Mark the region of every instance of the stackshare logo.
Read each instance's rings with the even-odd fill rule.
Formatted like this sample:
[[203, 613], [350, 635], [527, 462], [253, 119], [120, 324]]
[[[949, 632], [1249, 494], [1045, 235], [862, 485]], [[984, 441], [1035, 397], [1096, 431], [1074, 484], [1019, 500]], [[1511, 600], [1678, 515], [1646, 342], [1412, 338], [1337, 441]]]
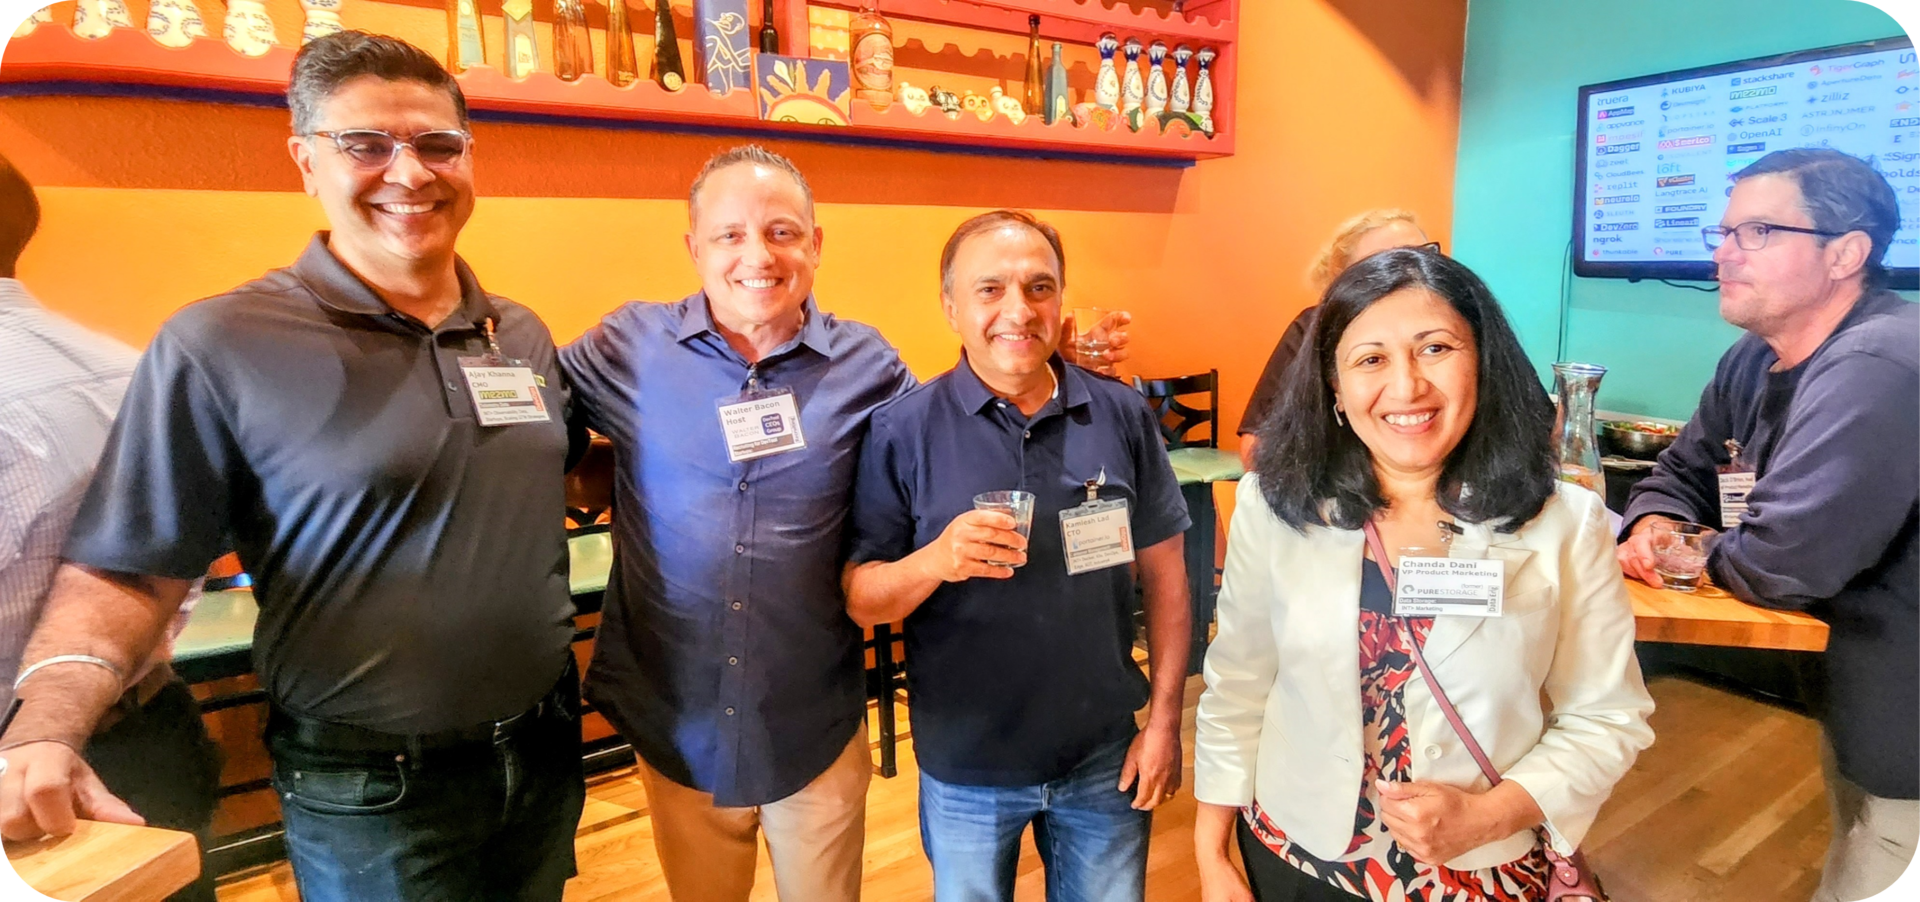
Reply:
[[1710, 145], [1714, 142], [1714, 137], [1710, 135], [1698, 135], [1689, 137], [1660, 140], [1656, 146], [1661, 150], [1671, 150], [1690, 147]]
[[[1797, 73], [1789, 70], [1744, 76], [1736, 75], [1731, 77], [1731, 86], [1736, 88], [1744, 86], [1786, 80], [1791, 80], [1797, 77]], [[1812, 74], [1819, 74], [1819, 67], [1815, 66]]]
[[1635, 112], [1635, 107], [1631, 106], [1626, 107], [1604, 108], [1598, 110], [1595, 118], [1603, 120], [1632, 116]]

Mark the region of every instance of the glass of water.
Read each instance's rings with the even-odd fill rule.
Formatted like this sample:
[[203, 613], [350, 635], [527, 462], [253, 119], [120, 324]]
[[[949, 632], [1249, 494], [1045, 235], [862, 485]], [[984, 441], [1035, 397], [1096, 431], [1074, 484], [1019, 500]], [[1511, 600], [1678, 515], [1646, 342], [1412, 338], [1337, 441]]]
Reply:
[[1092, 368], [1109, 363], [1112, 346], [1112, 334], [1119, 325], [1117, 314], [1121, 312], [1099, 307], [1075, 307], [1069, 311], [1072, 321], [1073, 331], [1069, 339], [1078, 358], [1077, 362], [1084, 367]]
[[1683, 592], [1693, 593], [1701, 584], [1712, 542], [1717, 538], [1718, 532], [1706, 526], [1690, 523], [1673, 523], [1663, 520], [1655, 522], [1651, 529], [1651, 541], [1654, 553], [1655, 570], [1665, 587]]
[[[1033, 493], [1017, 490], [984, 492], [974, 497], [975, 510], [995, 510], [1009, 514], [1015, 521], [1015, 530], [1024, 540], [1030, 536], [1035, 499]], [[1023, 563], [988, 560], [989, 565], [1019, 568]]]

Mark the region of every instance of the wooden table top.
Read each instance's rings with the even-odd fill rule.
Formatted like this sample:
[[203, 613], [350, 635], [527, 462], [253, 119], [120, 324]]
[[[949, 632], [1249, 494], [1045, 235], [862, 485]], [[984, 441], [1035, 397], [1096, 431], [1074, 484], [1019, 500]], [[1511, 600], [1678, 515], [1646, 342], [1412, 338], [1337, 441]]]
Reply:
[[16, 873], [30, 886], [44, 895], [71, 902], [157, 902], [193, 881], [199, 874], [200, 857], [194, 836], [184, 832], [82, 820], [72, 835], [23, 843], [5, 843], [6, 856]]
[[1625, 582], [1635, 611], [1638, 640], [1672, 643], [1819, 652], [1825, 649], [1828, 637], [1828, 624], [1807, 614], [1758, 608], [1745, 604], [1719, 588], [1707, 584], [1694, 594], [1654, 588], [1629, 577]]

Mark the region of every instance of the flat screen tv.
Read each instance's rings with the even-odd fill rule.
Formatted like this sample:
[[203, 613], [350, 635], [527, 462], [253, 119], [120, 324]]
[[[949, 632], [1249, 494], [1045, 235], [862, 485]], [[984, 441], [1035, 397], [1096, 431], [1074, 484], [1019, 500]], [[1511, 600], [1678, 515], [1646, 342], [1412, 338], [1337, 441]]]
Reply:
[[1902, 36], [1590, 85], [1579, 88], [1573, 265], [1577, 276], [1637, 279], [1711, 280], [1715, 271], [1700, 228], [1719, 224], [1732, 187], [1728, 177], [1771, 151], [1796, 147], [1829, 147], [1870, 160], [1897, 191], [1903, 220], [1885, 259], [1896, 288], [1920, 285], [1920, 70], [1910, 38]]

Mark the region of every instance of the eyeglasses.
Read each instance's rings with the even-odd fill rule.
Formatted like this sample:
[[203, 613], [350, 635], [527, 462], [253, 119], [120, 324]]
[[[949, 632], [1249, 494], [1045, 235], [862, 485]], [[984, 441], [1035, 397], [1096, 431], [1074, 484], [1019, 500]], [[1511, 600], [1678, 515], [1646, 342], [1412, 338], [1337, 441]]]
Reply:
[[1846, 233], [1774, 224], [1758, 221], [1748, 221], [1732, 227], [1716, 226], [1703, 227], [1701, 231], [1704, 243], [1709, 250], [1716, 250], [1724, 243], [1727, 236], [1732, 234], [1739, 249], [1757, 252], [1765, 247], [1772, 232], [1786, 232], [1827, 237], [1838, 237]]
[[441, 130], [421, 132], [406, 140], [385, 131], [369, 129], [313, 132], [305, 137], [321, 137], [331, 139], [339, 151], [361, 169], [373, 170], [384, 169], [392, 164], [402, 146], [410, 147], [421, 164], [429, 168], [444, 169], [453, 167], [464, 157], [473, 142], [472, 136], [463, 130]]

